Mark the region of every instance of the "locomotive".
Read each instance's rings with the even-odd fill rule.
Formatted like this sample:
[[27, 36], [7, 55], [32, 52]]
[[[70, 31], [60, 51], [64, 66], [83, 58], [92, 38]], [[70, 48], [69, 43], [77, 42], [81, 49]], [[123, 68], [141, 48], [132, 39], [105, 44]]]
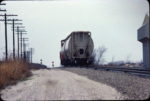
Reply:
[[60, 59], [61, 65], [67, 66], [68, 65], [88, 65], [93, 63], [93, 59], [92, 54], [94, 46], [93, 41], [91, 37], [91, 32], [87, 31], [73, 31], [72, 33], [63, 40], [61, 40], [61, 44]]

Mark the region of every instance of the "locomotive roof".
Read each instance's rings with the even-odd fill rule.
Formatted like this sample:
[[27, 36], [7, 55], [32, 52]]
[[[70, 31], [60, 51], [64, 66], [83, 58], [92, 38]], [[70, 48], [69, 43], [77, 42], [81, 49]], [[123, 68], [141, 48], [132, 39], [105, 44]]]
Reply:
[[71, 34], [80, 33], [92, 33], [89, 31], [73, 31], [73, 32], [67, 36], [64, 40], [61, 40], [61, 42], [67, 40], [71, 35]]
[[89, 31], [74, 31], [70, 34], [75, 33], [92, 33]]

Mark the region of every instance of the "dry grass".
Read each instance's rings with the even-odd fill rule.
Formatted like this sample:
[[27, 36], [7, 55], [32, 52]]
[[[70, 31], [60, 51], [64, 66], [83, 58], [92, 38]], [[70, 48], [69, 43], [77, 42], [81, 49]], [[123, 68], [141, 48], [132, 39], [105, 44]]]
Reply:
[[8, 85], [16, 83], [16, 81], [21, 80], [30, 75], [30, 70], [28, 68], [28, 64], [22, 61], [17, 60], [15, 61], [9, 60], [9, 61], [1, 63], [0, 66], [0, 89], [1, 89]]

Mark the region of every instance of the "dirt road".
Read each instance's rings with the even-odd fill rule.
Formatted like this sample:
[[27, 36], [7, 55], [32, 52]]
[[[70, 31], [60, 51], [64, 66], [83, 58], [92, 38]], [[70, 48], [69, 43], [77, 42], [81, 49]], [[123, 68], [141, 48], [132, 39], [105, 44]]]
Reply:
[[119, 99], [123, 99], [123, 96], [117, 91], [113, 88], [104, 84], [93, 81], [83, 76], [80, 76], [76, 74], [69, 72], [61, 70], [56, 70], [58, 69], [54, 70], [39, 70], [33, 71], [33, 76], [31, 77], [27, 80], [19, 82], [17, 85], [12, 86], [8, 87], [1, 92], [2, 94], [2, 98], [5, 100], [84, 100], [89, 99], [87, 100], [104, 99], [112, 99], [114, 100]]

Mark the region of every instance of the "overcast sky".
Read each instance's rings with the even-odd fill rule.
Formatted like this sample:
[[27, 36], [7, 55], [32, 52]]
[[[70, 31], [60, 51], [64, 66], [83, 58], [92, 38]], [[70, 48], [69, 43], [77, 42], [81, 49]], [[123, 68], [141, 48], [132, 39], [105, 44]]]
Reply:
[[[23, 24], [26, 26], [26, 30], [28, 31], [28, 35], [24, 35], [25, 37], [29, 37], [29, 47], [33, 47], [34, 49], [33, 62], [40, 63], [40, 59], [43, 59], [43, 63], [47, 65], [47, 66], [51, 66], [51, 62], [53, 61], [55, 62], [55, 66], [59, 66], [60, 62], [59, 57], [60, 45], [60, 41], [69, 35], [73, 31], [83, 30], [84, 31], [91, 31], [92, 35], [92, 38], [94, 42], [94, 47], [96, 48], [99, 46], [104, 46], [108, 49], [105, 55], [106, 62], [111, 62], [114, 56], [114, 61], [118, 61], [122, 60], [126, 61], [127, 57], [129, 57], [130, 61], [136, 62], [142, 60], [142, 44], [137, 41], [137, 30], [142, 24], [145, 16], [149, 11], [149, 3], [145, 0], [59, 0], [53, 1], [20, 1], [22, 2], [16, 1], [7, 1], [5, 6], [0, 8], [6, 8], [8, 14], [18, 14], [17, 18], [22, 19]], [[2, 56], [4, 49], [5, 44], [4, 43], [4, 23], [0, 21], [0, 55]], [[11, 27], [9, 24], [8, 28], [9, 44], [9, 51], [12, 52], [12, 37]]]

